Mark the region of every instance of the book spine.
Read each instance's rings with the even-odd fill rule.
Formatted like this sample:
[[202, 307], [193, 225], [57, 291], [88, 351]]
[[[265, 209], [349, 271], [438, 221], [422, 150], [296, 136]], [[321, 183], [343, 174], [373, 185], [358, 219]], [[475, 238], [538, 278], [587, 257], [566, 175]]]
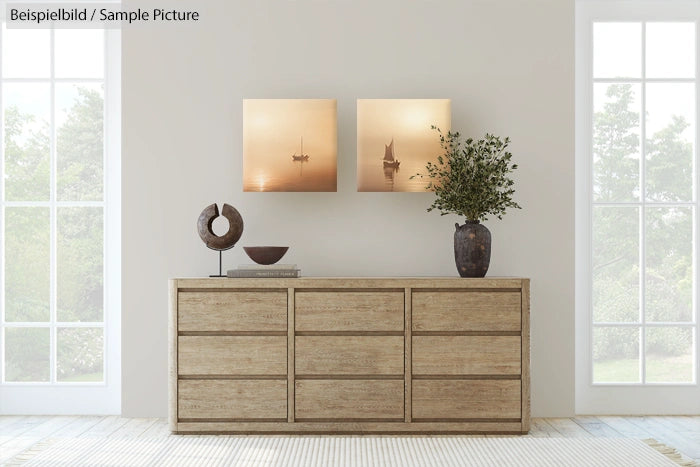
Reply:
[[297, 270], [297, 264], [283, 264], [263, 265], [247, 264], [243, 264], [238, 266], [237, 270]]
[[272, 270], [233, 270], [228, 272], [228, 277], [239, 278], [295, 278], [299, 277], [299, 270], [280, 270], [276, 271]]

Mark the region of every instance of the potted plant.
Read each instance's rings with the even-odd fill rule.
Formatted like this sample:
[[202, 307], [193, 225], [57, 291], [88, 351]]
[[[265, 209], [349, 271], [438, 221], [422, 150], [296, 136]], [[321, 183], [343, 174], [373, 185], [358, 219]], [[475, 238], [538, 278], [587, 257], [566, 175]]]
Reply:
[[436, 199], [426, 211], [439, 210], [441, 215], [456, 214], [466, 217], [465, 225], [455, 224], [456, 230], [454, 237], [455, 262], [461, 277], [484, 277], [489, 267], [491, 246], [491, 232], [480, 222], [487, 221], [489, 214], [501, 219], [507, 208], [521, 208], [513, 199], [514, 183], [509, 174], [517, 168], [516, 164], [511, 163], [512, 154], [506, 150], [510, 142], [508, 137], [503, 139], [488, 133], [482, 139], [476, 140], [469, 138], [463, 141], [459, 132], [448, 131], [446, 135], [436, 126], [431, 126], [438, 132], [444, 153], [437, 158], [437, 163], [428, 162], [426, 166], [427, 174], [417, 174], [412, 177], [428, 178], [429, 182], [425, 189], [435, 192]]

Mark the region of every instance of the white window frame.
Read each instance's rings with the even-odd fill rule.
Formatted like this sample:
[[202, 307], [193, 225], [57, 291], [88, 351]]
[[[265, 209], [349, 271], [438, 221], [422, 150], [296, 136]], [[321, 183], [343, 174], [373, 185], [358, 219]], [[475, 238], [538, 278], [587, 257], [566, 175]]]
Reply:
[[[576, 414], [609, 414], [632, 415], [655, 414], [700, 414], [700, 388], [697, 381], [700, 369], [698, 356], [700, 352], [698, 329], [698, 286], [694, 284], [694, 305], [693, 325], [694, 338], [693, 383], [593, 383], [593, 369], [592, 346], [593, 324], [591, 292], [592, 288], [592, 148], [593, 124], [593, 41], [592, 26], [594, 22], [646, 22], [663, 21], [696, 22], [696, 56], [700, 49], [700, 3], [691, 1], [664, 0], [650, 1], [623, 1], [577, 0], [576, 9], [576, 210], [575, 218], [576, 226], [576, 333]], [[700, 58], [696, 58], [696, 73], [694, 81], [696, 85], [695, 185], [693, 203], [672, 203], [695, 207], [693, 233], [694, 246], [693, 259], [696, 283], [697, 277], [699, 236], [698, 219], [700, 215], [697, 190], [700, 186], [698, 178], [698, 149], [700, 122], [696, 117], [700, 114], [698, 81], [700, 77]], [[646, 202], [640, 198], [639, 206], [643, 211]], [[648, 82], [643, 74], [640, 83]], [[640, 345], [644, 345], [643, 336], [640, 336]], [[644, 137], [642, 130], [642, 146]]]
[[[43, 79], [2, 78], [2, 82], [45, 82], [51, 85], [51, 175], [51, 196], [48, 202], [6, 202], [4, 198], [4, 177], [0, 177], [0, 232], [4, 232], [4, 211], [6, 206], [41, 206], [50, 208], [51, 234], [51, 290], [50, 323], [44, 324], [12, 322], [11, 326], [46, 327], [50, 328], [50, 382], [4, 382], [4, 344], [0, 346], [0, 414], [86, 414], [105, 415], [121, 413], [121, 186], [121, 30], [105, 28], [104, 43], [105, 74], [103, 79], [57, 79], [51, 66], [51, 78]], [[99, 202], [57, 202], [56, 197], [55, 99], [54, 86], [61, 82], [77, 83], [104, 82], [104, 199]], [[62, 323], [56, 321], [56, 207], [71, 207], [75, 206], [95, 206], [103, 208], [104, 222], [103, 253], [104, 321], [96, 323]], [[56, 329], [62, 327], [100, 327], [104, 328], [103, 355], [104, 382], [58, 382], [56, 376]], [[4, 235], [0, 242], [0, 323], [0, 344], [4, 341]], [[4, 174], [4, 135], [0, 135], [0, 174]], [[51, 33], [51, 62], [54, 60], [54, 29]], [[4, 17], [5, 3], [0, 3]]]

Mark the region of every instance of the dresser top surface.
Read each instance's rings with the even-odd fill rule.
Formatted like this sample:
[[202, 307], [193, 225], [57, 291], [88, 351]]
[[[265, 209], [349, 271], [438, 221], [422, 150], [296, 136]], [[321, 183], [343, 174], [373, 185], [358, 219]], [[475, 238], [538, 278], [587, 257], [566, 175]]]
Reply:
[[171, 284], [178, 288], [206, 288], [210, 289], [251, 288], [411, 288], [473, 288], [520, 289], [529, 284], [529, 278], [513, 277], [496, 277], [474, 278], [446, 277], [302, 277], [300, 278], [180, 278], [170, 279]]

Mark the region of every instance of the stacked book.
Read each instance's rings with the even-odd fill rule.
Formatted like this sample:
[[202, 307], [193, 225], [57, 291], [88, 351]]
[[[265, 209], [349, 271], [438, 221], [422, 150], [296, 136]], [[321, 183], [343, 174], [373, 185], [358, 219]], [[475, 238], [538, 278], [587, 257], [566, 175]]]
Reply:
[[297, 264], [274, 264], [270, 265], [248, 264], [243, 265], [239, 265], [237, 269], [228, 270], [226, 275], [230, 278], [295, 278], [300, 277], [300, 269], [297, 269]]

